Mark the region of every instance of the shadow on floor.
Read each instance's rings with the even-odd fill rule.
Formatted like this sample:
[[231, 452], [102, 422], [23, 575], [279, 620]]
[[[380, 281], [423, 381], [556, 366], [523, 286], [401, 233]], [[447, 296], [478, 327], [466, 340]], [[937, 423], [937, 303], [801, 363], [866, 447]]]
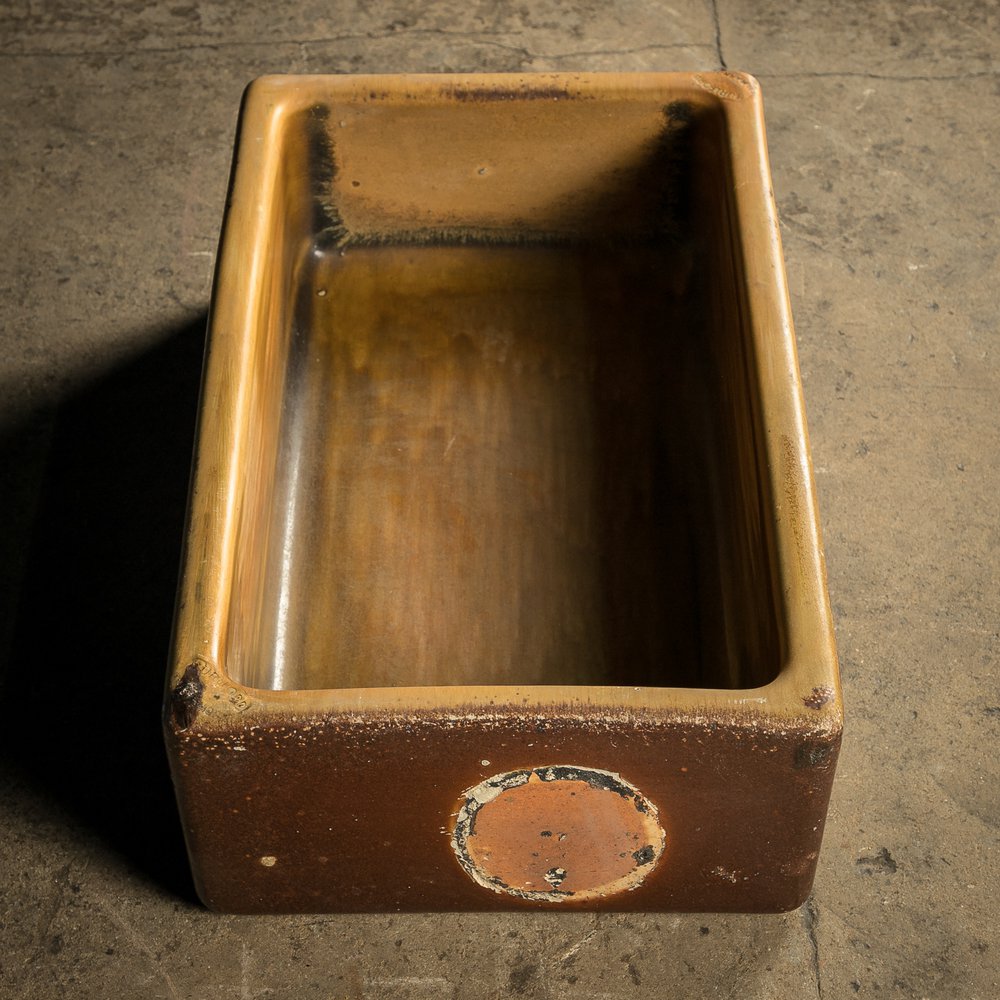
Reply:
[[195, 899], [161, 737], [160, 710], [183, 529], [206, 320], [203, 313], [184, 326], [165, 332], [158, 345], [0, 437], [0, 503], [6, 526], [0, 556], [0, 647], [2, 658], [0, 754], [44, 798], [52, 801], [161, 887], [188, 901]]

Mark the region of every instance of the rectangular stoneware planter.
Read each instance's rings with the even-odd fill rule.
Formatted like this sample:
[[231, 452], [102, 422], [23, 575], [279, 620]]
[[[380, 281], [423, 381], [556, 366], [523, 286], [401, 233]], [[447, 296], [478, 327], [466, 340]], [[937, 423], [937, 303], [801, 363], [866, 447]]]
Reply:
[[756, 81], [738, 73], [619, 75], [269, 77], [253, 83], [245, 99], [214, 295], [189, 524], [165, 714], [166, 736], [196, 883], [209, 907], [236, 912], [487, 909], [774, 911], [798, 906], [811, 887], [841, 733], [841, 702], [794, 346]]

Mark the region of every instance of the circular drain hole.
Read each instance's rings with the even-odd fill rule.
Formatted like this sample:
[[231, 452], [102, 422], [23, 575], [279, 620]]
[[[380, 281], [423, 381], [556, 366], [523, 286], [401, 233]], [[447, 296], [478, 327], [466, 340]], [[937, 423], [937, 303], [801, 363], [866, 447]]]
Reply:
[[558, 765], [502, 773], [489, 778], [463, 794], [452, 842], [457, 858], [468, 875], [485, 888], [531, 900], [557, 902], [598, 898], [636, 888], [656, 866], [666, 843], [656, 807], [618, 774], [592, 768]]

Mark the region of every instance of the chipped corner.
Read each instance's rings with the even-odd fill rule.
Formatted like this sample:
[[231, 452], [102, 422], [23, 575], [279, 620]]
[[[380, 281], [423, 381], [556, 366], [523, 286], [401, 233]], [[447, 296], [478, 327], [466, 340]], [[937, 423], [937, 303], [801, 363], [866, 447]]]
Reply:
[[163, 722], [168, 736], [187, 733], [208, 717], [220, 715], [241, 715], [251, 708], [251, 698], [248, 689], [229, 680], [213, 664], [201, 657], [194, 657], [187, 662], [185, 666], [176, 668], [172, 674], [173, 685], [168, 688], [164, 702]]
[[169, 692], [165, 704], [165, 723], [177, 731], [187, 730], [194, 724], [202, 704], [205, 688], [199, 663], [191, 662], [185, 668], [180, 678]]

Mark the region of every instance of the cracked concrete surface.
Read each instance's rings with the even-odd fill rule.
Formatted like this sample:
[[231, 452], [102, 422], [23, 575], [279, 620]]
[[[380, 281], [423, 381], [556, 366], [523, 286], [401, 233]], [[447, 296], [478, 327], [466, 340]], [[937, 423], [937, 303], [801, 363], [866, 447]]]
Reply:
[[[997, 315], [1000, 82], [1000, 16], [996, 2], [833, 4], [730, 1], [359, 3], [129, 3], [25, 1], [0, 8], [0, 169], [5, 181], [5, 238], [0, 245], [0, 289], [4, 302], [0, 380], [0, 638], [5, 674], [0, 806], [0, 995], [16, 998], [489, 997], [992, 998], [1000, 994], [997, 927], [999, 802], [994, 748], [1000, 735], [1000, 538], [1000, 362]], [[845, 741], [813, 897], [800, 912], [781, 916], [474, 915], [235, 918], [210, 915], [193, 903], [160, 746], [157, 715], [176, 570], [204, 319], [241, 89], [261, 72], [636, 70], [720, 68], [750, 70], [762, 80], [849, 713]]]

